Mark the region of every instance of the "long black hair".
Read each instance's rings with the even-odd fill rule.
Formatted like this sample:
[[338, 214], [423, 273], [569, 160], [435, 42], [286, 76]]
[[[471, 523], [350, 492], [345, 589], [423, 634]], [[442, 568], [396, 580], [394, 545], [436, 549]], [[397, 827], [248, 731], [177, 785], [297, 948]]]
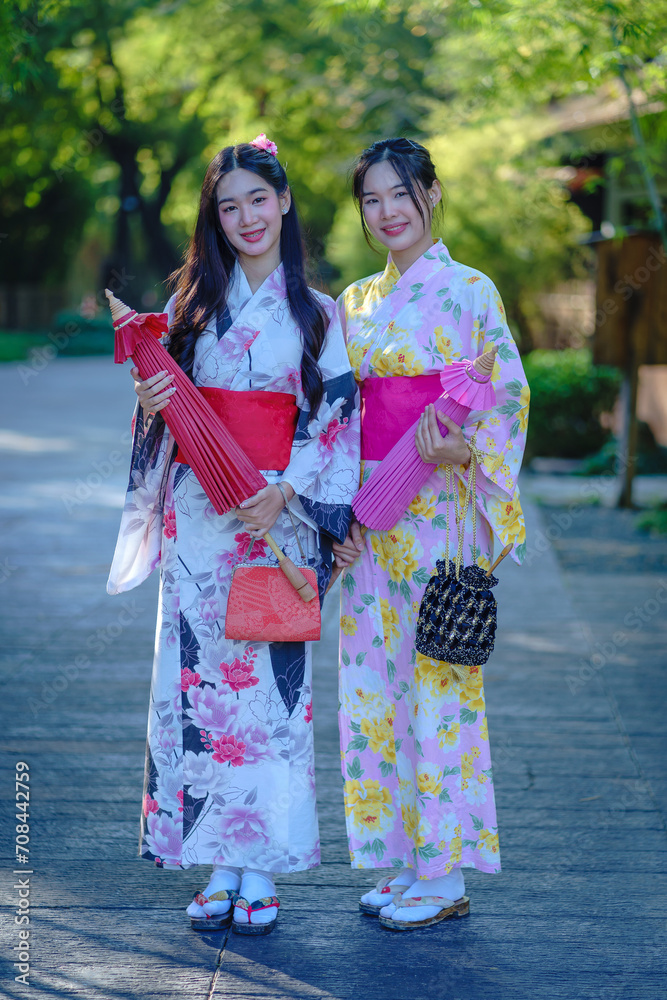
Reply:
[[[364, 182], [368, 169], [378, 163], [387, 161], [395, 171], [420, 215], [425, 227], [424, 202], [427, 192], [438, 178], [429, 152], [424, 146], [410, 139], [399, 137], [377, 141], [362, 151], [355, 164], [352, 176], [352, 190], [359, 207], [364, 235], [368, 245], [375, 249], [364, 217], [363, 206]], [[441, 210], [442, 202], [439, 202], [434, 211]]]
[[[174, 320], [170, 328], [169, 351], [187, 375], [192, 378], [196, 342], [213, 315], [223, 310], [227, 301], [231, 276], [239, 254], [226, 238], [220, 223], [215, 189], [223, 176], [234, 169], [243, 168], [257, 175], [272, 186], [279, 196], [288, 188], [287, 176], [276, 156], [249, 143], [223, 148], [210, 163], [203, 182], [197, 221], [182, 266], [170, 278], [177, 291]], [[323, 395], [323, 383], [318, 361], [324, 341], [328, 321], [323, 309], [307, 283], [305, 275], [305, 250], [295, 203], [292, 197], [289, 210], [282, 218], [280, 253], [285, 275], [287, 295], [291, 314], [301, 333], [303, 346], [301, 368], [302, 387], [313, 413], [318, 407]]]

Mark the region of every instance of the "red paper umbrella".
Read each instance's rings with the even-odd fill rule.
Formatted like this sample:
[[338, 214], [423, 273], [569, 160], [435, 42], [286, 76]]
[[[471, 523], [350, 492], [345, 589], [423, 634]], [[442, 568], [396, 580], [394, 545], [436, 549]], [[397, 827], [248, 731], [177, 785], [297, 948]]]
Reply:
[[138, 314], [106, 289], [115, 330], [115, 362], [123, 364], [131, 354], [143, 381], [165, 370], [173, 377], [177, 391], [161, 412], [177, 443], [182, 456], [192, 469], [218, 514], [224, 514], [265, 487], [267, 482], [227, 429], [217, 414], [158, 339], [168, 330], [166, 314]]
[[[214, 410], [158, 339], [168, 330], [167, 314], [138, 314], [106, 289], [105, 293], [109, 301], [115, 332], [114, 362], [122, 364], [132, 355], [143, 381], [165, 370], [174, 377], [173, 383], [178, 391], [170, 399], [168, 406], [161, 411], [184, 459], [192, 469], [218, 514], [226, 513], [267, 485], [266, 480], [236, 441]], [[281, 569], [303, 601], [311, 601], [317, 594], [308, 580], [277, 545], [268, 531], [263, 537], [278, 559]]]
[[[397, 524], [437, 466], [426, 463], [420, 457], [415, 444], [418, 420], [406, 432], [376, 468], [352, 502], [352, 508], [359, 522], [375, 530], [389, 530]], [[436, 410], [462, 425], [472, 410], [488, 410], [495, 404], [495, 391], [489, 380], [492, 372], [496, 353], [495, 349], [472, 361], [455, 362], [442, 372], [440, 378], [444, 393], [433, 402]], [[440, 426], [441, 435], [446, 436], [447, 430]]]

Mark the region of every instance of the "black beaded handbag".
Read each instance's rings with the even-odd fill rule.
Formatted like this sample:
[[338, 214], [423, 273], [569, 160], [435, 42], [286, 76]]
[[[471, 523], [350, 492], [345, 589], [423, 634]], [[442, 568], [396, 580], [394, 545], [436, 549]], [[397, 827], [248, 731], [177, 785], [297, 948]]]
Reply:
[[[449, 498], [447, 503], [447, 546], [445, 560], [437, 560], [435, 573], [427, 585], [420, 607], [416, 630], [416, 650], [435, 660], [468, 666], [482, 665], [487, 661], [494, 647], [497, 619], [497, 602], [491, 590], [499, 580], [476, 564], [462, 568], [465, 525], [468, 506], [472, 499], [473, 551], [476, 551], [476, 463], [480, 456], [472, 444], [470, 469], [463, 508], [459, 512], [456, 485], [451, 465], [446, 468], [446, 487], [448, 498], [453, 496], [458, 530], [458, 546], [455, 561], [449, 559]], [[512, 547], [508, 545], [494, 564], [492, 570]]]

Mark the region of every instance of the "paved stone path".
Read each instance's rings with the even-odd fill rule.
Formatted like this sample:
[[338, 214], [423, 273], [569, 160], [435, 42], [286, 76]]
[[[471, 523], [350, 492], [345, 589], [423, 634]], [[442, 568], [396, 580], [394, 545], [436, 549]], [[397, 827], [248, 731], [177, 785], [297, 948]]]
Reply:
[[[357, 898], [373, 877], [349, 868], [345, 838], [336, 721], [336, 607], [328, 601], [324, 636], [316, 657], [315, 717], [323, 865], [316, 871], [279, 879], [283, 905], [277, 930], [265, 939], [192, 934], [182, 909], [203, 880], [200, 872], [160, 872], [135, 858], [157, 580], [124, 597], [108, 598], [104, 590], [126, 472], [128, 414], [133, 398], [127, 373], [106, 358], [55, 361], [32, 375], [14, 365], [0, 367], [0, 512], [4, 529], [0, 573], [3, 684], [0, 775], [2, 880], [2, 996], [124, 1000], [241, 998], [343, 1000], [652, 1000], [665, 995], [665, 945], [667, 941], [665, 719], [667, 574], [658, 560], [604, 564], [576, 519], [550, 531], [556, 514], [528, 507], [533, 546], [524, 569], [503, 563], [499, 599], [502, 631], [486, 676], [504, 869], [500, 876], [466, 875], [472, 915], [422, 932], [394, 936], [357, 912]], [[14, 838], [14, 766], [20, 760], [30, 767], [30, 988], [14, 981], [18, 899]], [[578, 544], [582, 558], [558, 562]]]

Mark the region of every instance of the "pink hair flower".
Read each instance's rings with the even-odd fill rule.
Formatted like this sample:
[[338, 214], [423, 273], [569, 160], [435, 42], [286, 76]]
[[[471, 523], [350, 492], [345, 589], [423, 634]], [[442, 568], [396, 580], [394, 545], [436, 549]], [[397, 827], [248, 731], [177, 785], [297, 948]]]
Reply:
[[267, 138], [266, 134], [261, 133], [249, 144], [268, 152], [274, 156], [277, 156], [278, 152], [278, 148], [275, 143]]

